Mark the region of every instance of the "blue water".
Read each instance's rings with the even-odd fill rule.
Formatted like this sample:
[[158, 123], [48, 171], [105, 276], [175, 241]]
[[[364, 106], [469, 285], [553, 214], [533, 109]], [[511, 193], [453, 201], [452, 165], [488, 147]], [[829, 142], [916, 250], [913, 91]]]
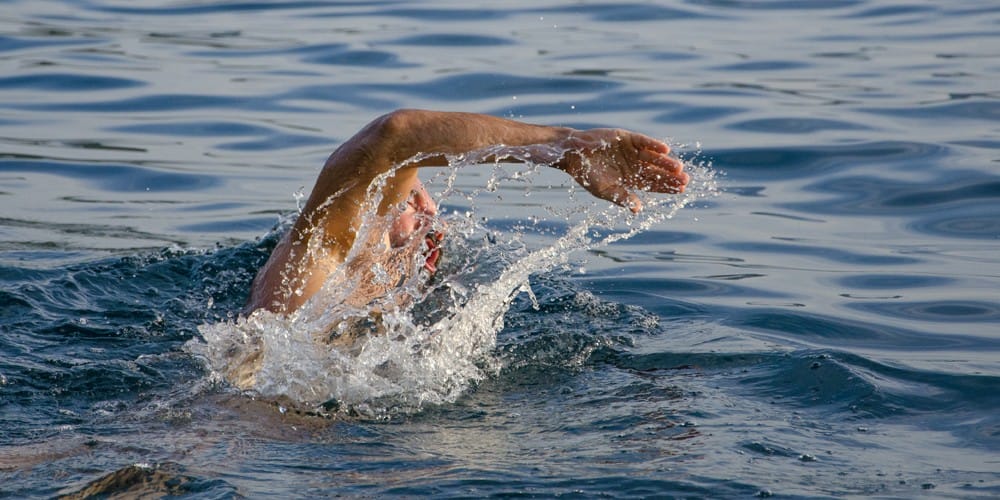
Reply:
[[[144, 491], [203, 497], [431, 496], [810, 497], [845, 496], [986, 498], [1000, 496], [1000, 160], [1000, 6], [978, 1], [753, 0], [433, 2], [5, 1], [0, 40], [0, 497], [47, 497], [78, 492], [105, 475], [133, 475], [107, 492]], [[234, 392], [187, 349], [204, 326], [232, 320], [302, 190], [307, 192], [327, 153], [371, 119], [398, 106], [473, 111], [549, 124], [625, 127], [670, 140], [684, 157], [715, 172], [719, 189], [629, 240], [592, 248], [533, 276], [531, 290], [515, 298], [482, 373], [454, 399], [376, 415], [289, 410], [286, 403]], [[474, 216], [504, 240], [531, 217], [578, 206], [555, 177], [532, 186], [508, 185], [475, 204]], [[475, 169], [464, 171], [459, 184], [476, 187], [485, 176]]]

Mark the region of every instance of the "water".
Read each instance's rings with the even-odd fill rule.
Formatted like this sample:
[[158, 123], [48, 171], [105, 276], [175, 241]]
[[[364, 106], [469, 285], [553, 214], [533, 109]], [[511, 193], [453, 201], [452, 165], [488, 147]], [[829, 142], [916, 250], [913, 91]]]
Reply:
[[[194, 496], [575, 495], [719, 497], [782, 496], [992, 497], [1000, 494], [998, 396], [1000, 373], [998, 102], [997, 8], [982, 2], [736, 2], [690, 1], [626, 3], [269, 2], [8, 2], [0, 19], [0, 458], [4, 497], [47, 496], [76, 492], [108, 473], [150, 480], [146, 488]], [[311, 408], [284, 397], [241, 395], [221, 382], [192, 350], [212, 328], [228, 328], [301, 191], [309, 189], [328, 151], [371, 119], [398, 106], [474, 111], [552, 124], [625, 127], [670, 140], [684, 156], [717, 174], [721, 195], [698, 197], [668, 220], [672, 200], [630, 226], [624, 213], [588, 233], [584, 251], [552, 255], [527, 266], [531, 293], [515, 294], [496, 334], [480, 327], [474, 359], [456, 356], [423, 379], [386, 375], [390, 390], [365, 399], [366, 382], [338, 407]], [[489, 283], [529, 254], [546, 248], [605, 210], [548, 171], [486, 190], [492, 169], [470, 167], [454, 180], [460, 194], [444, 195], [446, 174], [431, 184], [469, 235], [451, 234], [446, 262], [500, 262], [477, 277]], [[589, 245], [645, 222], [650, 226], [621, 242]], [[500, 291], [470, 295], [475, 301], [501, 297]], [[433, 379], [465, 360], [457, 376]], [[440, 391], [420, 383], [445, 379]]]

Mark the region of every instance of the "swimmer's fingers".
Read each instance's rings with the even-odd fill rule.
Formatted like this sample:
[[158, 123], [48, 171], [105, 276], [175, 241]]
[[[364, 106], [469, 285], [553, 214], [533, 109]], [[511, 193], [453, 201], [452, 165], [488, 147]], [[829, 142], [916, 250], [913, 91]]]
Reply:
[[617, 129], [594, 129], [574, 137], [571, 146], [576, 149], [575, 154], [570, 155], [565, 170], [590, 192], [596, 196], [629, 209], [634, 213], [641, 211], [643, 205], [635, 192], [646, 191], [660, 193], [681, 193], [690, 178], [683, 171], [683, 162], [669, 156], [670, 148], [663, 142], [644, 135]]
[[639, 213], [642, 209], [642, 203], [636, 194], [622, 183], [619, 183], [613, 186], [610, 186], [600, 191], [594, 190], [590, 191], [602, 199], [610, 201], [615, 204], [629, 209], [633, 213]]
[[634, 166], [635, 170], [631, 176], [625, 176], [624, 181], [630, 188], [660, 193], [675, 193], [682, 192], [689, 179], [688, 175], [683, 170], [683, 162], [677, 159], [668, 156], [664, 153], [657, 153], [643, 149], [638, 156], [638, 161]]
[[661, 193], [676, 193], [682, 191], [688, 180], [687, 175], [683, 173], [683, 162], [670, 156], [670, 147], [663, 142], [642, 134], [634, 133], [627, 133], [621, 143], [624, 147], [622, 151], [624, 161], [619, 166], [622, 175], [622, 179], [628, 188]]
[[634, 177], [629, 181], [621, 180], [612, 188], [597, 196], [629, 209], [633, 214], [642, 211], [643, 205], [636, 192], [641, 191], [668, 194], [674, 194], [683, 192], [688, 181], [688, 175], [683, 172], [669, 174], [664, 171], [660, 173], [654, 173], [654, 169], [646, 168], [642, 175]]
[[634, 134], [631, 139], [634, 148], [640, 151], [667, 156], [670, 151], [670, 147], [661, 141], [652, 138], [641, 134]]
[[642, 166], [632, 179], [628, 183], [632, 188], [647, 191], [659, 193], [678, 193], [683, 192], [685, 187], [689, 180], [689, 175], [681, 170], [669, 170], [656, 166]]
[[683, 162], [668, 155], [668, 152], [662, 152], [645, 149], [639, 151], [638, 156], [639, 161], [645, 164], [652, 165], [666, 170], [672, 172], [680, 172], [683, 168]]

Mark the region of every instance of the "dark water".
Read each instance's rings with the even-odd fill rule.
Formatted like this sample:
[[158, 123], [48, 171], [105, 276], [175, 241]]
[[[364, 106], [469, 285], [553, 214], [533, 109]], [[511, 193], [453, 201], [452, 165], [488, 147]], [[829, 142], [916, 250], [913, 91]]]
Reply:
[[[5, 2], [0, 31], [0, 497], [46, 497], [78, 491], [112, 472], [147, 491], [204, 497], [429, 495], [442, 497], [508, 495], [734, 497], [915, 496], [981, 498], [1000, 496], [1000, 102], [1000, 8], [988, 2], [851, 1], [469, 2]], [[242, 305], [249, 281], [273, 244], [278, 217], [295, 211], [295, 192], [309, 187], [327, 153], [371, 118], [402, 106], [483, 112], [555, 125], [626, 127], [671, 140], [721, 174], [721, 192], [625, 242], [596, 248], [532, 279], [538, 307], [524, 294], [516, 299], [497, 338], [496, 370], [452, 401], [387, 419], [282, 413], [276, 403], [234, 394], [183, 348], [203, 325], [227, 320]], [[510, 187], [475, 209], [501, 235], [546, 206], [570, 207], [561, 189]], [[462, 182], [475, 186], [482, 174], [470, 170]]]

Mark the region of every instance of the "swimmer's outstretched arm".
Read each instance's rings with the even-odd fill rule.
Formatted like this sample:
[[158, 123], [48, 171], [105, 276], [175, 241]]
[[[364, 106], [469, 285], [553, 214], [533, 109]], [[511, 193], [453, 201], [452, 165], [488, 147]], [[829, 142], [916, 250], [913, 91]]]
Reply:
[[[456, 155], [495, 145], [535, 148], [541, 153], [551, 154], [553, 147], [568, 151], [553, 160], [552, 166], [566, 172], [595, 196], [629, 208], [635, 213], [642, 208], [635, 191], [670, 193], [682, 192], [688, 180], [680, 161], [668, 156], [670, 149], [665, 143], [640, 134], [618, 129], [575, 130], [570, 128], [533, 125], [480, 114], [410, 110], [399, 110], [375, 119], [331, 154], [321, 172], [300, 217], [256, 277], [247, 309], [263, 308], [290, 313], [320, 288], [326, 277], [346, 256], [353, 243], [369, 186], [376, 178], [420, 153], [431, 155], [397, 170], [385, 185], [379, 213], [384, 214], [393, 206], [407, 200], [417, 184], [416, 167], [448, 165], [446, 155]], [[314, 262], [306, 248], [319, 244], [325, 249], [325, 262]]]
[[[341, 210], [356, 207], [365, 195], [368, 186], [375, 177], [419, 153], [436, 154], [410, 166], [447, 166], [446, 155], [460, 154], [494, 145], [519, 146], [554, 146], [572, 151], [552, 165], [565, 171], [596, 196], [638, 211], [642, 207], [632, 191], [640, 190], [669, 193], [681, 192], [688, 180], [680, 161], [668, 156], [670, 149], [666, 144], [637, 133], [616, 129], [575, 130], [568, 128], [533, 125], [480, 114], [415, 110], [400, 110], [377, 118], [339, 148], [330, 156], [303, 211], [307, 214], [317, 210], [333, 211], [323, 206], [330, 196], [347, 188], [338, 205], [339, 216], [327, 222], [328, 232], [338, 233], [358, 223]], [[416, 168], [402, 168], [385, 189], [383, 208], [406, 200], [416, 175]]]

